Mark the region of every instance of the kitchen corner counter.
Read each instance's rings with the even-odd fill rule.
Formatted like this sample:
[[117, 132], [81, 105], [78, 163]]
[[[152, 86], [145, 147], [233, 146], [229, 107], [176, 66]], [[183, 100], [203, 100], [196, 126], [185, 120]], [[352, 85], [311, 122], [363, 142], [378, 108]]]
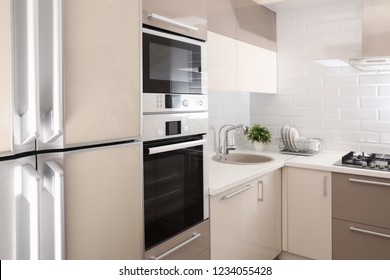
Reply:
[[257, 164], [233, 164], [221, 163], [213, 160], [212, 157], [216, 153], [210, 154], [209, 159], [209, 193], [211, 196], [215, 196], [231, 188], [249, 181], [285, 166], [285, 162], [295, 156], [293, 155], [288, 155], [270, 151], [259, 152], [253, 151], [238, 151], [242, 153], [258, 154], [272, 157], [274, 160], [270, 162]]
[[335, 151], [324, 151], [312, 156], [301, 156], [282, 154], [277, 151], [266, 151], [262, 152], [248, 151], [238, 151], [241, 153], [262, 154], [274, 158], [272, 162], [257, 164], [251, 164], [247, 165], [239, 164], [230, 164], [217, 162], [211, 159], [214, 154], [210, 154], [209, 161], [209, 195], [215, 196], [236, 186], [242, 184], [280, 168], [285, 167], [293, 167], [333, 172], [337, 172], [355, 175], [359, 175], [390, 179], [390, 172], [378, 171], [367, 169], [343, 167], [333, 165], [346, 153]]

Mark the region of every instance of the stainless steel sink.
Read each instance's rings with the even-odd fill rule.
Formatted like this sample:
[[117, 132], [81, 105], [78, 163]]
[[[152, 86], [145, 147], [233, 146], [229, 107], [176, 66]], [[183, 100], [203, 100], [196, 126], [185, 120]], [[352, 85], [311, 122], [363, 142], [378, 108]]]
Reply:
[[256, 154], [240, 153], [231, 153], [227, 155], [225, 155], [221, 160], [219, 155], [215, 155], [212, 159], [218, 162], [230, 164], [261, 164], [270, 162], [274, 160], [272, 157], [270, 157], [263, 155]]

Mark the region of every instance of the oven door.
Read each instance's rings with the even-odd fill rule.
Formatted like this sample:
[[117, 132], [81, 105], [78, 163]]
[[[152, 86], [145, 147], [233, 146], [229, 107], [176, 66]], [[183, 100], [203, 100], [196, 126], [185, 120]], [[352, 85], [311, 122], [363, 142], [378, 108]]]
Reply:
[[164, 140], [149, 142], [144, 144], [144, 211], [145, 233], [145, 248], [146, 250], [168, 239], [208, 218], [208, 208], [207, 163], [205, 154], [207, 150], [206, 141], [203, 136], [192, 136], [192, 137]]
[[205, 43], [200, 41], [143, 28], [143, 93], [165, 93], [188, 94], [205, 94], [206, 89], [204, 64], [205, 58]]

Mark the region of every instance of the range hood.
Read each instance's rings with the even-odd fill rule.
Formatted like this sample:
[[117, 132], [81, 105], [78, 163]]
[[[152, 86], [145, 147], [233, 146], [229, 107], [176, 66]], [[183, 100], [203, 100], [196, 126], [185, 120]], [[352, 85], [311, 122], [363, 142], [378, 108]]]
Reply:
[[362, 57], [349, 60], [350, 65], [363, 71], [390, 70], [390, 0], [363, 0], [363, 19], [362, 42]]

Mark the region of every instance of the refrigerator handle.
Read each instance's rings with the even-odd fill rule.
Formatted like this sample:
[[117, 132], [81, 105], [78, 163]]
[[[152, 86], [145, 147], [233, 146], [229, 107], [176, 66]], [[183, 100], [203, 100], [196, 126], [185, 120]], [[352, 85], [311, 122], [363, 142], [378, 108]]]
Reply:
[[21, 116], [20, 123], [21, 135], [20, 144], [25, 145], [30, 144], [38, 138], [39, 134], [38, 122], [39, 122], [38, 108], [39, 104], [38, 98], [39, 92], [39, 65], [38, 29], [38, 1], [36, 0], [27, 1], [27, 71], [27, 92], [28, 108], [25, 114]]
[[62, 0], [55, 0], [53, 3], [53, 43], [53, 55], [52, 60], [53, 66], [52, 97], [52, 105], [50, 110], [44, 115], [43, 124], [43, 137], [42, 141], [45, 143], [49, 143], [55, 141], [63, 132], [63, 121], [62, 117], [63, 107], [63, 44], [62, 35], [63, 37], [62, 28]]
[[52, 196], [54, 203], [54, 259], [59, 260], [65, 259], [65, 241], [64, 202], [64, 178], [62, 169], [56, 162], [52, 161], [48, 161], [44, 163], [49, 167], [51, 172], [46, 176], [45, 174], [44, 181], [44, 186]]
[[15, 188], [15, 198], [22, 196], [28, 203], [28, 209], [29, 217], [28, 215], [29, 227], [28, 237], [29, 241], [29, 259], [34, 260], [40, 259], [40, 211], [39, 207], [40, 203], [40, 194], [39, 190], [40, 184], [40, 177], [37, 171], [30, 164], [26, 164], [19, 167], [20, 172], [18, 176], [21, 180], [19, 186], [19, 188]]

